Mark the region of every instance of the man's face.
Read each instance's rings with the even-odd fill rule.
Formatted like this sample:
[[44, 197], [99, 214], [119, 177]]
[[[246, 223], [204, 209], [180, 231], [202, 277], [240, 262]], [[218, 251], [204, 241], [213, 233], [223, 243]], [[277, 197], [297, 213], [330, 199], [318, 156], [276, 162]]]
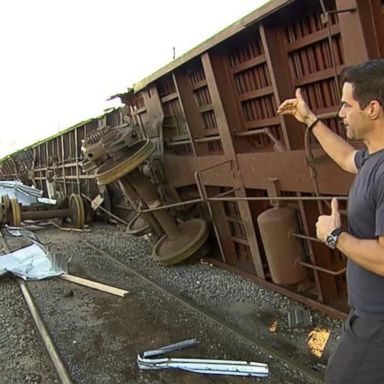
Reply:
[[370, 129], [370, 119], [368, 119], [367, 114], [365, 108], [364, 110], [360, 109], [359, 103], [354, 99], [353, 94], [353, 85], [347, 82], [343, 85], [341, 105], [339, 112], [339, 116], [343, 121], [346, 131], [347, 137], [351, 140], [360, 140], [364, 139], [366, 134]]

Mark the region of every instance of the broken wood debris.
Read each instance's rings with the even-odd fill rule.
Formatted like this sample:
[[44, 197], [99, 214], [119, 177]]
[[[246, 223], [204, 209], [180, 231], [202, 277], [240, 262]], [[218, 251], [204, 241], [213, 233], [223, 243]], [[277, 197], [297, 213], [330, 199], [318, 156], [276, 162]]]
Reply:
[[125, 297], [129, 292], [125, 290], [118, 288], [117, 288], [104, 284], [93, 281], [68, 274], [63, 274], [59, 276], [59, 277], [64, 280], [69, 281], [74, 283], [92, 288], [109, 293], [122, 297]]

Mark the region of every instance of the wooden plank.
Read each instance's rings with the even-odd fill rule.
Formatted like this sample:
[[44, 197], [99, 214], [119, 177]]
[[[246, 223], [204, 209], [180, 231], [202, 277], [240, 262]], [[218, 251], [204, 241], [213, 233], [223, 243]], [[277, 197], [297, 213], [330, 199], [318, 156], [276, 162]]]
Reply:
[[161, 97], [161, 102], [164, 103], [177, 99], [178, 99], [178, 93], [176, 92], [173, 93], [163, 97]]
[[231, 68], [231, 72], [234, 74], [241, 72], [254, 67], [261, 64], [265, 63], [266, 60], [264, 55], [260, 55], [236, 66]]
[[203, 113], [208, 112], [213, 110], [213, 109], [212, 105], [206, 105], [204, 106], [199, 108], [200, 113]]
[[258, 128], [268, 127], [270, 126], [279, 125], [280, 123], [280, 118], [278, 117], [272, 117], [274, 118], [259, 120], [254, 120], [245, 122], [245, 128], [248, 130]]
[[207, 86], [207, 84], [206, 79], [204, 79], [194, 83], [193, 84], [192, 86], [193, 90], [197, 90], [206, 86]]
[[[294, 42], [287, 45], [286, 48], [287, 52], [292, 52], [313, 44], [323, 40], [328, 39], [328, 30], [326, 27], [325, 29], [315, 32], [304, 37]], [[330, 27], [331, 32], [331, 36], [334, 36], [340, 33], [340, 28], [338, 24], [335, 24]]]
[[140, 109], [139, 107], [136, 111], [137, 114], [141, 114], [147, 112], [147, 111], [146, 107], [141, 107]]
[[[321, 81], [330, 79], [334, 79], [335, 74], [335, 70], [333, 68], [329, 68], [329, 69], [322, 70], [300, 78], [296, 78], [294, 81], [294, 86], [297, 87]], [[342, 66], [338, 66], [336, 70], [337, 75], [339, 75], [345, 67], [343, 64]]]
[[269, 86], [267, 87], [248, 92], [242, 94], [238, 97], [240, 101], [244, 101], [254, 99], [260, 97], [261, 97], [272, 94], [274, 91], [272, 86]]
[[64, 274], [60, 276], [61, 279], [92, 288], [109, 293], [122, 297], [125, 297], [129, 292], [125, 290], [117, 288], [100, 283], [82, 278], [75, 276], [67, 274]]
[[233, 236], [232, 234], [231, 239], [233, 242], [248, 246], [249, 246], [249, 242], [246, 239], [235, 236]]

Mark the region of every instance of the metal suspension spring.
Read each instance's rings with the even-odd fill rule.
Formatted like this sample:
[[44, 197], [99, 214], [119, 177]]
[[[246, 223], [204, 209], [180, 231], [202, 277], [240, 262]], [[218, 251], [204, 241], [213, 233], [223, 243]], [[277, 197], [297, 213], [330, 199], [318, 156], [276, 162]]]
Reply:
[[96, 130], [89, 133], [86, 137], [85, 141], [85, 145], [95, 144], [96, 143], [102, 139], [103, 135], [100, 131]]

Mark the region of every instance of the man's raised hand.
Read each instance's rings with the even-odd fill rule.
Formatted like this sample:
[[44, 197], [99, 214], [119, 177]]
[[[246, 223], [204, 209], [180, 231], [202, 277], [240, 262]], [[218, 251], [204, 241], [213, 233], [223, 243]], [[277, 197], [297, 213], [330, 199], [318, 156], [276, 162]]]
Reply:
[[297, 88], [295, 94], [295, 98], [285, 100], [278, 108], [277, 113], [283, 115], [289, 114], [293, 116], [300, 122], [309, 125], [316, 120], [316, 117], [307, 105], [302, 95], [300, 88]]

